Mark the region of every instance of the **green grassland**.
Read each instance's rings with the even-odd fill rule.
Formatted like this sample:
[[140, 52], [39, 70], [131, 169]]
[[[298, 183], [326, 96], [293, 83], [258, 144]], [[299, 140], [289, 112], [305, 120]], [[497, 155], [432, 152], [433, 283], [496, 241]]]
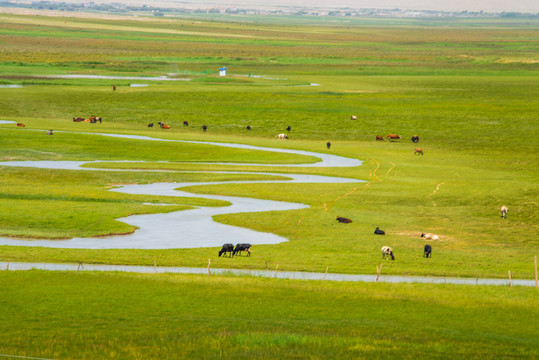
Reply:
[[[104, 160], [87, 166], [105, 171], [42, 170], [0, 166], [0, 236], [57, 239], [127, 233], [137, 230], [114, 219], [134, 214], [176, 211], [201, 206], [226, 206], [224, 202], [204, 199], [130, 195], [107, 191], [123, 184], [165, 182], [278, 179], [282, 176], [213, 173], [200, 171], [237, 171], [314, 174], [355, 178], [366, 182], [343, 184], [231, 184], [193, 187], [188, 191], [298, 202], [311, 206], [303, 210], [217, 216], [216, 221], [286, 236], [288, 243], [254, 246], [252, 257], [218, 258], [216, 248], [152, 250], [88, 250], [0, 246], [1, 261], [66, 262], [171, 266], [211, 266], [221, 268], [270, 269], [374, 274], [381, 261], [380, 246], [393, 246], [397, 260], [383, 262], [383, 274], [486, 277], [532, 278], [538, 243], [537, 202], [538, 198], [539, 24], [536, 20], [341, 19], [268, 17], [142, 18], [102, 19], [0, 14], [0, 119], [26, 123], [26, 128], [0, 123], [0, 160]], [[0, 354], [61, 359], [231, 358], [235, 359], [482, 358], [538, 358], [537, 289], [514, 287], [332, 283], [223, 276], [154, 275], [0, 271], [0, 320], [4, 328], [0, 341]], [[175, 140], [214, 141], [332, 153], [365, 161], [356, 168], [299, 168], [240, 165], [315, 163], [313, 157], [173, 142], [146, 141], [99, 136], [94, 133], [119, 133]], [[46, 77], [66, 74], [141, 76], [169, 76], [179, 81], [72, 79]], [[431, 259], [423, 259], [421, 232], [439, 233]], [[103, 124], [73, 123], [72, 117], [103, 116]], [[400, 134], [404, 139], [393, 143], [375, 141], [375, 135]], [[146, 125], [161, 120], [172, 126], [170, 131]], [[174, 170], [166, 172], [122, 172], [109, 169]], [[289, 142], [274, 138], [291, 125]], [[215, 76], [220, 66], [229, 67], [226, 79]], [[509, 206], [508, 219], [500, 219], [499, 206]], [[354, 219], [352, 224], [337, 224], [336, 215]], [[372, 233], [377, 225], [387, 232], [383, 238]], [[414, 147], [423, 147], [424, 156], [414, 155]], [[409, 140], [414, 133], [421, 137], [418, 145]], [[55, 129], [55, 136], [46, 136], [46, 129]]]
[[[189, 144], [118, 139], [86, 134], [95, 132], [136, 134], [171, 139], [221, 141], [334, 153], [364, 160], [363, 166], [348, 169], [276, 168], [277, 173], [297, 172], [352, 177], [367, 183], [340, 185], [254, 184], [199, 187], [193, 191], [301, 202], [312, 206], [300, 211], [218, 216], [219, 221], [286, 236], [291, 242], [255, 248], [255, 257], [235, 262], [216, 258], [216, 266], [262, 268], [279, 263], [282, 269], [317, 271], [328, 267], [336, 272], [373, 272], [379, 260], [379, 246], [388, 244], [397, 249], [399, 261], [385, 267], [389, 273], [505, 277], [509, 269], [518, 277], [531, 278], [533, 254], [537, 251], [537, 149], [539, 103], [537, 23], [430, 26], [428, 31], [414, 23], [396, 24], [377, 22], [344, 27], [326, 23], [314, 25], [253, 24], [230, 21], [197, 21], [185, 19], [115, 20], [29, 17], [2, 14], [0, 80], [5, 84], [22, 84], [24, 88], [0, 88], [1, 118], [24, 122], [26, 129], [1, 124], [1, 160], [142, 160], [159, 163], [102, 164], [93, 166], [193, 171], [202, 170], [248, 170], [266, 172], [268, 168], [198, 164], [194, 162], [293, 163], [316, 161], [308, 157]], [[140, 205], [149, 201], [174, 203], [166, 211], [200, 205], [204, 200], [135, 197], [109, 193], [110, 184], [237, 178], [233, 175], [162, 173], [77, 172], [3, 168], [1, 206], [12, 210], [0, 215], [0, 234], [11, 236], [59, 238], [133, 232], [134, 228], [113, 220], [129, 214], [164, 211], [162, 207]], [[160, 251], [34, 249], [2, 246], [1, 256], [7, 260], [107, 262], [145, 264], [158, 257], [160, 264], [202, 266], [215, 249], [183, 249]], [[77, 74], [161, 76], [172, 72], [187, 81], [55, 79], [44, 75]], [[420, 261], [423, 230], [441, 234], [432, 262]], [[397, 132], [404, 137], [399, 143], [375, 143], [374, 136]], [[72, 123], [71, 117], [103, 116], [104, 124]], [[425, 156], [414, 156], [411, 135], [419, 133]], [[291, 125], [290, 142], [278, 142], [274, 136]], [[502, 222], [497, 212], [502, 203], [510, 207], [510, 217]], [[227, 64], [231, 77], [215, 78], [216, 68]], [[335, 222], [335, 216], [350, 216], [355, 222], [344, 226]], [[146, 128], [147, 123], [165, 121], [172, 129]], [[384, 239], [371, 234], [376, 225], [388, 231]], [[57, 131], [53, 137], [42, 135], [49, 127]], [[132, 88], [129, 83], [149, 83], [148, 87]], [[329, 152], [324, 146], [328, 140], [334, 145]]]
[[532, 320], [539, 315], [536, 304], [537, 292], [534, 288], [444, 285], [394, 284], [366, 284], [245, 278], [232, 276], [172, 275], [27, 271], [23, 272], [1, 271], [0, 277], [3, 293], [0, 309], [3, 332], [0, 342], [0, 353], [53, 359], [223, 359], [275, 359], [279, 358], [306, 359], [407, 359], [428, 357], [434, 359], [473, 359], [496, 358], [533, 359], [538, 356], [539, 330]]

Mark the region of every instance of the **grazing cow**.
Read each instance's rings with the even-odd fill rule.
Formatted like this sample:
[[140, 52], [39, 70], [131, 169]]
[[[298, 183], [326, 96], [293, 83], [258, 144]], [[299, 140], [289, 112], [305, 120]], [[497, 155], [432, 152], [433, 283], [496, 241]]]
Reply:
[[251, 254], [251, 244], [250, 244], [244, 243], [246, 244], [237, 244], [233, 251], [232, 256], [236, 255], [236, 253], [239, 253], [240, 257], [242, 251], [246, 251], [248, 253], [247, 256], [250, 256]]
[[53, 135], [53, 130], [51, 129], [47, 131], [48, 136], [49, 135]]
[[183, 126], [189, 126], [189, 125], [188, 121], [183, 121]]
[[421, 237], [427, 240], [439, 240], [439, 239], [438, 235], [430, 233], [423, 233], [422, 232]]
[[116, 85], [113, 85], [113, 91], [117, 90], [116, 89]]
[[251, 126], [250, 128], [249, 124], [246, 128], [247, 130], [251, 130]]
[[401, 139], [401, 136], [396, 134], [388, 134], [387, 137], [388, 141], [395, 141]]
[[287, 126], [286, 130], [289, 131], [291, 131], [291, 126]]
[[25, 127], [25, 124], [21, 123], [17, 123], [16, 126], [19, 127]]
[[376, 141], [384, 141], [384, 138], [382, 136], [378, 135], [376, 137]]
[[150, 123], [149, 122], [148, 127], [153, 127], [154, 125], [154, 123]]
[[100, 117], [96, 117], [96, 120], [99, 121], [100, 125], [102, 122], [102, 118]]
[[383, 246], [381, 249], [382, 253], [382, 259], [386, 259], [386, 256], [392, 260], [395, 260], [395, 257], [392, 251], [392, 248], [387, 246]]
[[419, 141], [419, 136], [417, 135], [413, 135], [411, 139], [413, 141], [411, 142], [418, 143]]
[[81, 122], [85, 120], [84, 118], [76, 117], [78, 118], [73, 118], [73, 122]]
[[158, 124], [161, 128], [162, 127], [164, 126], [164, 122], [158, 122]]
[[357, 120], [357, 116], [353, 115], [351, 116], [351, 120]]
[[327, 142], [326, 146], [327, 144], [327, 149], [330, 149], [331, 147], [331, 142]]
[[423, 151], [422, 148], [415, 148], [414, 154], [417, 155], [423, 155]]
[[379, 227], [377, 227], [374, 232], [374, 234], [381, 235], [385, 235], [385, 231], [379, 229]]
[[225, 257], [227, 252], [228, 254], [229, 252], [229, 257], [232, 257], [232, 254], [234, 249], [234, 245], [230, 243], [227, 243], [223, 245], [221, 250], [219, 252], [219, 257], [224, 254]]
[[508, 209], [505, 205], [503, 206], [502, 206], [500, 210], [501, 216], [501, 217], [505, 219], [508, 211]]
[[427, 258], [431, 257], [432, 249], [431, 245], [427, 244], [424, 247], [424, 257]]
[[162, 128], [165, 129], [169, 129], [172, 128], [168, 125], [163, 125]]
[[338, 222], [343, 223], [351, 223], [352, 221], [352, 220], [347, 218], [338, 216], [336, 219]]
[[288, 136], [285, 134], [279, 134], [275, 136], [277, 137], [277, 138], [281, 140], [288, 140]]

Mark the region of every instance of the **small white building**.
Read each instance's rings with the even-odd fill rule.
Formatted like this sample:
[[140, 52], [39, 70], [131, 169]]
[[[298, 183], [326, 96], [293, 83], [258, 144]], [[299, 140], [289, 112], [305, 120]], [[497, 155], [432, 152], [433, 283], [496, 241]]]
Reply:
[[227, 74], [227, 68], [225, 67], [221, 68], [219, 68], [219, 74], [220, 78], [222, 76], [226, 76]]

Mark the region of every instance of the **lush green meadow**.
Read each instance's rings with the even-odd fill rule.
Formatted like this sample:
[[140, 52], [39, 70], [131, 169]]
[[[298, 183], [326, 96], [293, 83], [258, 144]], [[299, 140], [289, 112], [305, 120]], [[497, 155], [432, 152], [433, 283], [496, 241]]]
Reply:
[[396, 358], [469, 359], [500, 358], [533, 359], [539, 356], [539, 330], [533, 319], [538, 316], [537, 292], [534, 288], [475, 286], [400, 284], [366, 284], [245, 278], [230, 276], [145, 275], [118, 273], [49, 272], [37, 271], [16, 272], [1, 271], [2, 297], [0, 304], [0, 319], [3, 325], [3, 335], [0, 339], [0, 353], [54, 359], [254, 359], [292, 358], [297, 359], [392, 359]]
[[[0, 161], [22, 160], [145, 161], [86, 165], [108, 169], [178, 170], [174, 172], [71, 171], [0, 167], [0, 236], [57, 239], [127, 233], [137, 230], [114, 219], [130, 215], [191, 209], [196, 206], [226, 206], [223, 202], [204, 199], [130, 195], [107, 191], [122, 184], [166, 182], [279, 179], [263, 174], [224, 174], [199, 171], [231, 171], [268, 172], [268, 167], [242, 165], [224, 166], [219, 162], [297, 164], [317, 161], [312, 157], [172, 142], [147, 141], [99, 136], [92, 133], [120, 133], [176, 140], [217, 141], [331, 153], [365, 161], [356, 168], [271, 168], [276, 174], [299, 173], [349, 177], [367, 181], [347, 184], [227, 184], [190, 188], [194, 192], [299, 202], [311, 206], [303, 210], [222, 215], [216, 221], [285, 236], [290, 241], [275, 245], [254, 246], [252, 257], [218, 258], [216, 248], [152, 250], [86, 250], [0, 246], [0, 261], [109, 263], [204, 267], [239, 268], [374, 274], [381, 261], [380, 246], [393, 246], [397, 261], [384, 261], [382, 274], [490, 277], [532, 278], [538, 247], [537, 201], [538, 197], [539, 23], [535, 20], [340, 19], [220, 17], [198, 18], [128, 18], [22, 16], [0, 13], [0, 119], [25, 123], [25, 128], [0, 123]], [[4, 327], [0, 342], [0, 354], [60, 359], [145, 358], [314, 358], [537, 358], [537, 289], [514, 287], [370, 284], [293, 281], [227, 276], [153, 275], [0, 271], [0, 320]], [[177, 81], [48, 78], [68, 74], [131, 76], [169, 76]], [[421, 232], [439, 233], [431, 259], [423, 259]], [[72, 117], [103, 116], [103, 124], [73, 123]], [[375, 135], [401, 134], [400, 142], [375, 142]], [[146, 125], [161, 120], [172, 126], [170, 131]], [[274, 138], [291, 125], [289, 142]], [[498, 211], [502, 204], [509, 207], [508, 218], [501, 219]], [[226, 79], [215, 76], [220, 66], [229, 67]], [[350, 225], [335, 222], [337, 215], [354, 219]], [[377, 226], [387, 231], [384, 237], [372, 234]], [[414, 147], [423, 147], [424, 156], [414, 155]], [[409, 140], [414, 133], [421, 137], [418, 145]], [[46, 129], [55, 129], [55, 136], [46, 136]]]
[[[277, 173], [298, 172], [359, 178], [368, 183], [341, 185], [314, 185], [273, 184], [208, 186], [194, 191], [302, 202], [312, 207], [299, 211], [219, 216], [219, 221], [286, 236], [291, 242], [256, 248], [252, 259], [237, 261], [215, 259], [216, 266], [262, 268], [279, 264], [282, 269], [373, 273], [379, 260], [379, 246], [392, 245], [399, 260], [383, 268], [389, 273], [505, 277], [509, 269], [518, 277], [533, 277], [532, 261], [537, 249], [537, 120], [539, 104], [537, 23], [458, 24], [452, 27], [407, 22], [398, 24], [376, 21], [351, 24], [256, 24], [233, 21], [170, 19], [109, 20], [18, 16], [1, 13], [0, 40], [3, 44], [0, 83], [24, 85], [20, 88], [0, 88], [0, 117], [26, 123], [26, 129], [1, 124], [1, 160], [137, 160], [170, 162], [144, 165], [147, 169], [268, 171], [262, 167], [199, 165], [193, 162], [280, 163], [314, 162], [313, 158], [200, 145], [107, 138], [83, 133], [110, 132], [145, 135], [173, 139], [222, 141], [335, 153], [364, 160], [363, 166], [347, 169], [276, 169]], [[136, 182], [235, 179], [236, 174], [80, 172], [3, 168], [1, 200], [4, 211], [0, 217], [0, 233], [7, 236], [59, 238], [133, 232], [134, 228], [113, 219], [136, 213], [163, 211], [163, 207], [143, 205], [149, 201], [174, 203], [166, 211], [201, 205], [203, 200], [127, 196], [106, 191], [113, 185]], [[217, 252], [213, 249], [146, 251], [106, 250], [67, 250], [2, 247], [1, 256], [6, 260], [107, 262], [147, 264], [158, 258], [160, 264], [201, 266]], [[161, 76], [173, 72], [181, 81], [110, 80], [45, 78], [55, 74], [79, 74]], [[421, 231], [441, 234], [431, 261], [422, 261]], [[375, 135], [400, 134], [404, 137], [399, 143], [374, 142]], [[103, 116], [103, 124], [73, 123], [71, 117]], [[411, 135], [418, 134], [425, 156], [414, 156]], [[502, 221], [497, 212], [502, 203], [510, 207], [509, 219]], [[274, 137], [291, 125], [289, 142], [279, 142]], [[230, 77], [218, 78], [214, 74], [219, 66], [228, 65]], [[335, 216], [348, 216], [355, 221], [350, 226], [335, 223]], [[146, 128], [147, 123], [165, 121], [172, 129]], [[388, 232], [384, 239], [371, 234], [377, 225]], [[142, 164], [127, 163], [113, 166], [141, 168]], [[56, 136], [44, 136], [43, 129], [55, 129]], [[129, 83], [149, 83], [149, 87], [130, 87]], [[333, 143], [331, 150], [325, 148], [326, 140]]]

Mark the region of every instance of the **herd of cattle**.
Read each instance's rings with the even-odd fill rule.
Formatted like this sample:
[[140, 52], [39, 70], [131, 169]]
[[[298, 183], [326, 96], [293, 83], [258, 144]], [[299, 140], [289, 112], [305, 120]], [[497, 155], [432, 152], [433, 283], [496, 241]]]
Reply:
[[223, 256], [224, 258], [228, 252], [228, 257], [232, 257], [236, 255], [237, 253], [240, 257], [243, 251], [247, 252], [247, 256], [251, 256], [251, 244], [243, 243], [238, 244], [234, 247], [235, 246], [231, 243], [227, 243], [222, 246], [222, 249], [218, 252], [219, 257]]

